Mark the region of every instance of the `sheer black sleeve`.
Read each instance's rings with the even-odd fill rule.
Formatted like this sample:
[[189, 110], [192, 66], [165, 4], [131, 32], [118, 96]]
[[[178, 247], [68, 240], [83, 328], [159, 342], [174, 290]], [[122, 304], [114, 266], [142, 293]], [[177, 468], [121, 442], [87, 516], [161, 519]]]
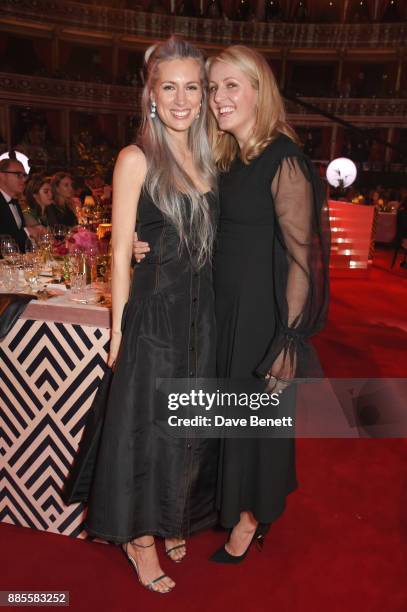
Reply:
[[307, 339], [323, 328], [327, 313], [329, 290], [329, 258], [330, 238], [328, 210], [321, 181], [316, 175], [311, 162], [304, 155], [285, 157], [280, 163], [272, 181], [271, 189], [275, 212], [276, 227], [274, 243], [272, 268], [277, 326], [275, 336], [270, 339], [269, 348], [255, 371], [260, 377], [270, 373], [278, 378], [290, 379], [295, 376], [318, 375], [312, 365], [312, 351]]

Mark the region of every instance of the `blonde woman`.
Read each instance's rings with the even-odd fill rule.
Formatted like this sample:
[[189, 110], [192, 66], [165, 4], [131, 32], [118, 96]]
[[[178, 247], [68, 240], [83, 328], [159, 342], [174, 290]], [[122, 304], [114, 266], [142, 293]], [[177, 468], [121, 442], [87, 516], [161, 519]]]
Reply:
[[72, 178], [67, 172], [58, 172], [51, 178], [51, 186], [53, 199], [53, 203], [46, 208], [46, 215], [47, 221], [50, 226], [59, 224], [71, 227], [77, 225], [78, 221], [73, 206], [73, 198], [74, 194]]
[[[219, 186], [221, 208], [214, 265], [217, 331], [217, 370], [222, 378], [242, 379], [265, 378], [269, 391], [285, 395], [287, 400], [295, 402], [293, 387], [288, 388], [290, 380], [311, 372], [311, 348], [307, 339], [321, 328], [325, 318], [328, 300], [329, 227], [322, 188], [310, 161], [299, 148], [295, 133], [286, 120], [284, 106], [273, 74], [265, 59], [252, 49], [237, 45], [228, 48], [207, 62], [211, 111], [210, 134], [216, 162], [221, 172]], [[297, 487], [293, 438], [271, 438], [241, 439], [230, 437], [222, 441], [219, 475], [218, 503], [221, 524], [231, 530], [228, 543], [213, 555], [212, 560], [221, 563], [237, 563], [243, 560], [251, 543], [262, 536], [268, 527], [284, 511], [287, 495]]]
[[[202, 53], [189, 44], [175, 37], [148, 49], [146, 56], [146, 80], [142, 100], [143, 115], [140, 146], [130, 145], [120, 152], [114, 171], [113, 190], [112, 271], [112, 329], [108, 364], [114, 371], [108, 397], [101, 438], [91, 485], [79, 477], [67, 485], [65, 496], [69, 502], [89, 500], [85, 528], [93, 536], [121, 544], [142, 585], [156, 592], [168, 593], [176, 584], [162, 569], [155, 543], [157, 537], [165, 539], [165, 549], [171, 561], [180, 562], [186, 555], [186, 536], [216, 523], [215, 497], [218, 447], [217, 440], [175, 437], [162, 428], [157, 420], [159, 396], [156, 392], [156, 379], [214, 377], [216, 344], [211, 259], [217, 203], [215, 169], [206, 131], [207, 85]], [[136, 216], [139, 236], [151, 244], [151, 254], [135, 270], [130, 284], [130, 265]], [[78, 460], [87, 463], [86, 447]]]

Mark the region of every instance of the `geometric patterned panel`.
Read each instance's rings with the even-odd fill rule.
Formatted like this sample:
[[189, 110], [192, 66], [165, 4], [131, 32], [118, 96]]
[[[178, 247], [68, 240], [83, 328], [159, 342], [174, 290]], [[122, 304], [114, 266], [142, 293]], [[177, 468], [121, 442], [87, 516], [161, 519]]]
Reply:
[[83, 527], [84, 513], [84, 504], [64, 505], [60, 497], [61, 488], [78, 447], [87, 413], [105, 369], [110, 333], [109, 329], [81, 325], [20, 319], [5, 338], [0, 342], [0, 521], [80, 538], [88, 537]]

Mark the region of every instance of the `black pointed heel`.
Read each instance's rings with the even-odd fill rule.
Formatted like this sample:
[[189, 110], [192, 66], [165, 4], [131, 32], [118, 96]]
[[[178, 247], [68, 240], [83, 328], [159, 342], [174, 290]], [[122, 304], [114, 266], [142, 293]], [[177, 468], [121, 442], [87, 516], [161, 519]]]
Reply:
[[210, 560], [217, 563], [230, 564], [238, 564], [244, 560], [252, 544], [254, 544], [259, 552], [263, 551], [265, 533], [266, 533], [268, 529], [267, 527], [266, 531], [264, 525], [259, 524], [247, 548], [243, 554], [238, 556], [229, 554], [224, 546], [217, 550], [210, 558]]
[[270, 524], [268, 523], [259, 523], [256, 530], [254, 538], [256, 538], [254, 542], [256, 547], [260, 553], [263, 549], [265, 541], [265, 537], [268, 532], [270, 528]]

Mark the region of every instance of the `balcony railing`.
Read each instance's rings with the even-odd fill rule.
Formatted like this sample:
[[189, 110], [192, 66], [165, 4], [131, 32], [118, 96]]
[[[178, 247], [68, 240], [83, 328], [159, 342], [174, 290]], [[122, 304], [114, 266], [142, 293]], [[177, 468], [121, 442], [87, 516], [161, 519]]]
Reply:
[[340, 24], [308, 24], [286, 23], [244, 22], [174, 16], [83, 4], [61, 0], [2, 0], [0, 10], [0, 18], [16, 18], [25, 22], [48, 24], [127, 35], [138, 36], [150, 39], [164, 39], [175, 32], [199, 43], [215, 43], [221, 46], [239, 42], [265, 48], [322, 48], [343, 50], [351, 48], [404, 48], [407, 37], [407, 27], [406, 23]]
[[[73, 81], [0, 72], [0, 100], [11, 105], [29, 104], [40, 107], [44, 104], [62, 108], [67, 108], [97, 112], [101, 111], [114, 113], [121, 112], [129, 114], [137, 114], [140, 110], [141, 88]], [[319, 98], [300, 98], [327, 113], [341, 117], [356, 118], [360, 122], [371, 122], [389, 119], [394, 123], [400, 122], [405, 124], [407, 115], [407, 99]], [[288, 100], [287, 107], [289, 115], [306, 119], [312, 116], [317, 120], [318, 114]]]
[[[341, 98], [301, 97], [305, 102], [316, 107], [324, 112], [341, 117], [355, 117], [369, 121], [375, 118], [384, 118], [386, 117], [397, 118], [405, 122], [407, 115], [407, 99], [371, 98]], [[286, 105], [288, 113], [292, 115], [307, 115], [314, 114], [312, 110], [307, 109], [289, 100]]]
[[140, 88], [56, 79], [0, 72], [0, 100], [16, 104], [28, 104], [37, 106], [47, 102], [58, 107], [86, 110], [136, 113], [139, 109], [141, 92]]

